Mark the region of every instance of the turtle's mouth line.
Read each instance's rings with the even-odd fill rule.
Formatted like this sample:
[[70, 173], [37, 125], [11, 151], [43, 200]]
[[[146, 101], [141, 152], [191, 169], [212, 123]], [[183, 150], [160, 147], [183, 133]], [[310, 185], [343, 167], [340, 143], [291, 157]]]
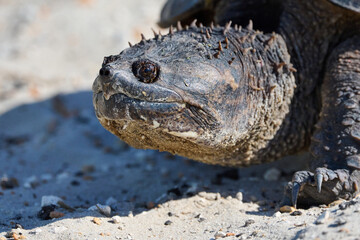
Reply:
[[124, 93], [118, 93], [108, 94], [102, 91], [100, 91], [96, 94], [101, 94], [105, 100], [106, 101], [108, 101], [119, 96], [122, 96], [128, 99], [131, 99], [142, 102], [155, 103], [165, 103], [163, 104], [170, 103], [175, 103], [182, 104], [182, 102], [181, 101], [169, 100], [165, 98], [153, 99], [147, 99], [134, 96], [130, 96]]
[[104, 100], [105, 104], [107, 103], [112, 104], [112, 103], [121, 104], [132, 104], [136, 103], [137, 105], [142, 107], [145, 108], [153, 106], [164, 105], [177, 105], [185, 107], [187, 105], [185, 102], [179, 101], [175, 101], [169, 100], [168, 102], [165, 98], [161, 99], [151, 99], [153, 100], [144, 99], [136, 97], [129, 96], [123, 93], [115, 93], [110, 95], [106, 95], [103, 91], [99, 91], [96, 95]]
[[116, 93], [106, 97], [105, 96], [103, 91], [101, 91], [96, 94], [101, 94], [105, 100], [105, 101], [114, 100], [115, 100], [115, 102], [119, 104], [123, 102], [124, 103], [128, 103], [132, 100], [133, 101], [142, 104], [145, 108], [145, 105], [149, 105], [154, 104], [158, 105], [159, 104], [165, 104], [163, 105], [169, 104], [178, 105], [188, 109], [196, 109], [204, 111], [205, 110], [195, 104], [190, 103], [192, 102], [182, 101], [176, 101], [172, 100], [166, 101], [166, 99], [159, 99], [147, 100], [135, 97], [129, 96], [125, 94], [121, 93]]
[[[148, 120], [157, 118], [160, 116], [173, 118], [174, 114], [178, 114], [185, 111], [191, 112], [192, 117], [198, 124], [204, 128], [209, 124], [214, 121], [216, 122], [215, 118], [209, 113], [204, 111], [202, 108], [190, 103], [184, 101], [180, 102], [173, 101], [171, 102], [167, 102], [162, 100], [158, 101], [148, 101], [130, 97], [122, 93], [117, 93], [110, 96], [107, 101], [103, 95], [104, 92], [100, 91], [94, 95], [94, 105], [101, 115], [106, 118], [115, 120], [124, 119], [132, 120], [139, 119], [145, 120], [144, 117]], [[116, 109], [117, 114], [112, 113]]]
[[111, 95], [107, 101], [103, 95], [103, 92], [99, 91], [98, 93], [95, 93], [93, 99], [95, 108], [98, 115], [105, 118], [109, 120], [140, 120], [151, 121], [158, 118], [160, 116], [166, 117], [166, 116], [170, 117], [183, 111], [186, 107], [186, 103], [173, 102], [155, 101], [151, 102], [130, 97], [122, 93], [118, 93]]
[[144, 92], [143, 96], [132, 96], [126, 93], [122, 92], [114, 93], [110, 94], [103, 91], [100, 91], [96, 94], [101, 94], [106, 102], [107, 101], [108, 101], [119, 96], [123, 96], [128, 99], [132, 99], [140, 102], [155, 103], [161, 103], [165, 104], [170, 103], [176, 103], [181, 104], [185, 103], [181, 98], [177, 99], [173, 99], [165, 97], [161, 98], [162, 97], [156, 98], [150, 98], [146, 97], [145, 92]]

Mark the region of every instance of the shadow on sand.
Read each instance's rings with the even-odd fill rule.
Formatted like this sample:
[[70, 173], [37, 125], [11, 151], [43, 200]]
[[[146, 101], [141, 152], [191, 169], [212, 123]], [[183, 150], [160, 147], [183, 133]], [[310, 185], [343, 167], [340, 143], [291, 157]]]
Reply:
[[[175, 199], [191, 197], [201, 191], [220, 193], [222, 197], [235, 196], [239, 190], [244, 194], [244, 201], [252, 201], [261, 203], [271, 211], [256, 213], [267, 215], [272, 214], [272, 209], [281, 198], [283, 185], [292, 173], [285, 161], [242, 169], [234, 169], [207, 165], [157, 151], [133, 149], [102, 128], [94, 115], [91, 92], [87, 91], [53, 97], [45, 101], [20, 106], [0, 115], [0, 173], [2, 190], [0, 190], [0, 232], [8, 230], [18, 223], [27, 229], [42, 226], [54, 221], [38, 219], [37, 214], [41, 208], [42, 196], [54, 195], [62, 198], [66, 204], [74, 208], [74, 213], [60, 208], [57, 210], [66, 214], [63, 218], [99, 215], [86, 209], [98, 203], [111, 205], [113, 214], [125, 215], [141, 213], [159, 204]], [[263, 173], [272, 166], [279, 168], [282, 174], [281, 181], [263, 181]]]

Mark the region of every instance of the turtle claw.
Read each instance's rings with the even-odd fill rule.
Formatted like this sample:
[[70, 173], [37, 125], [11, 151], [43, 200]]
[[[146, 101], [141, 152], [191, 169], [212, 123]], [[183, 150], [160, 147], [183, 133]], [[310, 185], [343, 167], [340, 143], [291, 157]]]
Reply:
[[291, 200], [292, 205], [295, 207], [298, 205], [303, 206], [307, 206], [323, 204], [328, 204], [340, 198], [349, 199], [353, 197], [360, 190], [355, 186], [359, 185], [360, 179], [360, 173], [353, 171], [350, 175], [350, 171], [346, 169], [341, 169], [333, 170], [325, 168], [317, 168], [314, 173], [307, 171], [300, 171], [295, 173], [292, 180], [289, 184], [286, 190], [286, 194]]
[[318, 193], [321, 193], [321, 189], [322, 183], [324, 178], [322, 174], [316, 174], [316, 179], [315, 177], [317, 189]]
[[292, 181], [292, 182], [291, 201], [293, 206], [296, 208], [298, 197], [301, 190], [304, 185], [311, 182], [313, 178], [313, 173], [306, 171], [299, 171], [294, 174]]
[[292, 193], [291, 198], [292, 204], [296, 209], [298, 195], [300, 191], [301, 185], [299, 183], [295, 182], [294, 181], [292, 188]]

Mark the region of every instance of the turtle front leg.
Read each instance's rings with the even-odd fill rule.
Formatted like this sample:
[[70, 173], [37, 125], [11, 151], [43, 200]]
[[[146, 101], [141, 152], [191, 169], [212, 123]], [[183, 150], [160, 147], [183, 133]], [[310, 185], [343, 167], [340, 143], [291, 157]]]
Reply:
[[300, 171], [295, 173], [288, 187], [289, 195], [291, 195], [293, 205], [305, 205], [328, 204], [340, 198], [345, 199], [350, 199], [359, 193], [360, 183], [360, 35], [342, 43], [334, 50], [329, 58], [325, 71], [324, 81], [322, 87], [322, 111], [313, 136], [310, 150], [313, 156], [312, 167], [311, 165], [312, 172], [304, 171]]

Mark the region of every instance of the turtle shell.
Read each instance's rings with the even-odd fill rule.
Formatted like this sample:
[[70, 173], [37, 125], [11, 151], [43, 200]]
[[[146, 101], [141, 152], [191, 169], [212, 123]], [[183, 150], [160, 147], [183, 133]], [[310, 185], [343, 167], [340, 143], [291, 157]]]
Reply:
[[197, 19], [204, 24], [208, 24], [213, 20], [214, 16], [215, 7], [220, 0], [168, 0], [164, 6], [161, 12], [161, 17], [159, 23], [158, 23], [160, 27], [168, 27], [172, 25], [176, 24], [177, 21], [181, 21], [183, 24], [187, 24], [191, 23], [193, 19]]
[[161, 18], [159, 24], [162, 27], [168, 27], [171, 25], [176, 25], [177, 21], [181, 21], [183, 25], [188, 25], [195, 19], [199, 20], [197, 22], [208, 26], [212, 20], [217, 24], [224, 25], [230, 21], [235, 24], [246, 26], [251, 18], [255, 22], [256, 28], [263, 30], [265, 32], [271, 32], [275, 30], [278, 24], [282, 8], [282, 0], [258, 0], [254, 1], [226, 0], [168, 0], [164, 6], [161, 13]]
[[355, 12], [360, 13], [360, 1], [358, 0], [328, 0], [328, 1], [341, 7]]

